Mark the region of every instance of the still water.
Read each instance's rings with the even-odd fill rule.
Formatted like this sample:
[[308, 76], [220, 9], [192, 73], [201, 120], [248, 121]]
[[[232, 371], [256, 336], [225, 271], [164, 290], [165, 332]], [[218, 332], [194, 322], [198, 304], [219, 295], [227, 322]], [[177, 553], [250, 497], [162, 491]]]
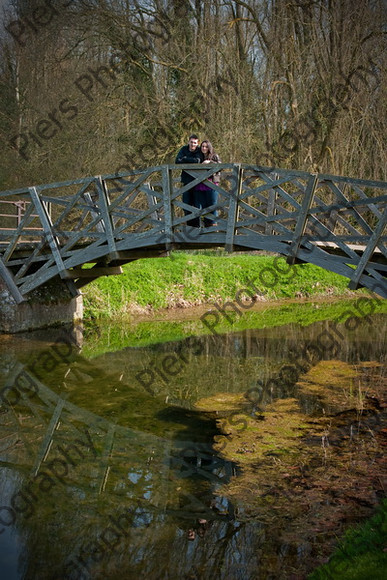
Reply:
[[[244, 467], [214, 447], [222, 421], [235, 421], [242, 415], [264, 419], [266, 409], [276, 401], [296, 400], [302, 414], [312, 419], [343, 411], [336, 399], [297, 386], [304, 374], [326, 360], [353, 365], [365, 362], [372, 371], [372, 380], [382, 384], [385, 371], [385, 344], [387, 316], [381, 313], [360, 318], [358, 312], [348, 321], [318, 314], [315, 322], [296, 322], [239, 329], [205, 334], [198, 321], [182, 320], [175, 328], [173, 321], [154, 321], [136, 326], [99, 324], [85, 328], [48, 330], [0, 339], [1, 406], [0, 411], [0, 575], [3, 580], [30, 579], [213, 579], [242, 580], [301, 577], [314, 568], [323, 538], [314, 531], [301, 540], [287, 541], [283, 533], [285, 515], [276, 509], [248, 512], [245, 502], [227, 493], [227, 485], [239, 479]], [[264, 478], [264, 463], [253, 466]]]

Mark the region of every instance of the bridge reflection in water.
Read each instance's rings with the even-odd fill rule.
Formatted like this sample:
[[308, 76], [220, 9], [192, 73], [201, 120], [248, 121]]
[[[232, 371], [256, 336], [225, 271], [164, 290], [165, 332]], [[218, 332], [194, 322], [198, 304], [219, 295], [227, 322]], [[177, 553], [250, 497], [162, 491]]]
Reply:
[[[129, 406], [136, 399], [135, 409], [129, 413], [141, 426], [140, 408], [148, 418], [142, 431], [99, 416], [66, 400], [66, 389], [81, 381], [107, 383], [112, 389], [112, 376], [74, 352], [66, 362], [51, 368], [52, 345], [42, 350], [38, 350], [24, 363], [11, 355], [2, 357], [2, 396], [1, 415], [2, 449], [1, 456], [3, 488], [0, 537], [3, 569], [7, 569], [7, 555], [3, 551], [6, 546], [18, 544], [20, 578], [77, 578], [118, 577], [122, 566], [131, 571], [130, 577], [158, 578], [162, 568], [174, 577], [182, 577], [187, 569], [209, 563], [205, 548], [200, 543], [194, 551], [189, 546], [194, 536], [209, 537], [214, 549], [213, 557], [216, 568], [228, 544], [228, 536], [235, 528], [232, 506], [213, 492], [233, 474], [232, 465], [215, 456], [211, 444], [216, 424], [200, 414], [181, 410], [178, 416], [176, 409], [137, 391], [120, 380], [116, 387], [125, 390], [125, 404]], [[50, 388], [50, 377], [59, 393]], [[39, 378], [45, 366], [46, 378]], [[179, 559], [182, 552], [187, 554], [187, 559]]]
[[[120, 174], [93, 177], [0, 192], [0, 272], [15, 300], [21, 303], [30, 292], [54, 278], [62, 278], [74, 296], [83, 285], [103, 275], [120, 274], [122, 264], [143, 257], [160, 256], [171, 249], [184, 249], [224, 247], [229, 251], [269, 251], [285, 256], [290, 263], [309, 262], [349, 278], [351, 289], [363, 286], [387, 298], [387, 252], [385, 231], [387, 226], [387, 183], [383, 182], [240, 164], [213, 164], [200, 169], [191, 165], [164, 165]], [[197, 209], [182, 202], [183, 192], [203, 182], [217, 192], [217, 204], [205, 209]], [[191, 220], [204, 218], [217, 221], [217, 226], [200, 229], [189, 227]], [[188, 186], [180, 187], [180, 174], [183, 169], [195, 178]], [[219, 186], [208, 179], [220, 169], [222, 177]]]
[[[0, 514], [0, 551], [3, 571], [16, 578], [118, 578], [123, 565], [133, 577], [157, 578], [166, 569], [169, 577], [182, 577], [191, 567], [209, 565], [207, 549], [201, 542], [193, 551], [191, 545], [194, 536], [211, 538], [213, 566], [217, 567], [229, 544], [229, 535], [240, 526], [234, 522], [232, 505], [214, 492], [233, 474], [233, 466], [213, 454], [211, 442], [216, 431], [214, 422], [201, 414], [175, 408], [136, 390], [115, 376], [104, 371], [103, 366], [87, 361], [75, 349], [60, 360], [56, 353], [64, 353], [69, 340], [62, 335], [57, 342], [41, 346], [36, 342], [17, 354], [11, 350], [1, 357], [1, 437], [2, 492]], [[69, 389], [82, 383], [95, 386], [105, 384], [108, 392], [119, 389], [123, 390], [127, 415], [120, 409], [121, 423], [109, 419], [105, 400], [103, 417], [68, 401]], [[134, 424], [141, 429], [125, 425], [125, 416]], [[232, 552], [224, 565], [233, 567]]]

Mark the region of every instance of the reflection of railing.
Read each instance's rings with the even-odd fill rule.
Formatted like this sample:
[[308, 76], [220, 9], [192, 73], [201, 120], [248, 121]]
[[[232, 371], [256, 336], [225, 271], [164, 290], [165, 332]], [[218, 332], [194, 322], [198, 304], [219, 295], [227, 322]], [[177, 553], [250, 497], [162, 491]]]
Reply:
[[[0, 453], [0, 464], [8, 478], [2, 499], [0, 527], [0, 545], [4, 554], [9, 552], [21, 530], [34, 540], [20, 558], [27, 577], [54, 578], [109, 577], [115, 573], [132, 577], [132, 571], [141, 570], [140, 577], [159, 578], [161, 567], [167, 569], [165, 577], [187, 578], [191, 558], [205, 561], [223, 562], [226, 547], [233, 555], [235, 551], [232, 540], [234, 514], [230, 502], [212, 491], [227, 480], [222, 471], [222, 459], [207, 466], [190, 464], [196, 443], [174, 441], [118, 425], [72, 404], [51, 390], [23, 365], [16, 363], [14, 367], [8, 363], [9, 385], [19, 384], [20, 400], [16, 403], [16, 392], [8, 393], [11, 405], [1, 404], [0, 421], [3, 437]], [[198, 545], [190, 543], [189, 529], [196, 526], [209, 540]], [[160, 540], [165, 547], [167, 538], [172, 561], [160, 561]], [[7, 561], [17, 564], [18, 552], [15, 548]], [[78, 358], [77, 364], [83, 363], [82, 371], [94, 371]], [[97, 547], [103, 557], [95, 557]], [[238, 523], [238, 535], [244, 524]], [[199, 451], [198, 456], [202, 462], [203, 451]], [[170, 463], [177, 457], [178, 464]], [[55, 369], [56, 379], [61, 376]]]
[[[168, 502], [171, 513], [179, 511], [177, 496], [171, 492], [176, 489], [170, 475], [184, 479], [194, 474], [205, 478], [210, 484], [223, 482], [231, 476], [231, 465], [213, 455], [212, 443], [186, 441], [173, 438], [174, 433], [170, 431], [172, 438], [168, 439], [153, 433], [118, 424], [77, 405], [53, 391], [32, 373], [27, 367], [16, 361], [13, 366], [8, 364], [8, 374], [0, 388], [0, 426], [9, 436], [15, 433], [21, 444], [0, 453], [0, 464], [13, 464], [30, 474], [33, 483], [36, 477], [45, 473], [61, 479], [61, 483], [73, 484], [75, 473], [77, 487], [98, 495], [108, 490], [110, 494], [136, 498], [136, 488], [146, 484], [148, 491], [146, 503], [155, 509], [165, 510]], [[62, 377], [59, 367], [55, 371], [58, 382], [64, 377], [68, 384], [80, 385], [80, 377], [88, 381], [105, 376], [107, 383], [115, 379], [98, 366], [77, 355], [73, 365], [68, 359], [62, 370], [66, 371]], [[51, 349], [41, 352], [31, 365], [38, 368], [36, 375], [43, 371], [38, 364], [41, 356], [54, 358], [54, 354], [61, 351], [66, 343], [57, 342]], [[144, 472], [143, 483], [128, 479], [128, 471], [137, 474]], [[159, 407], [156, 406], [153, 424], [157, 424]], [[149, 454], [152, 458], [152, 468], [149, 467]], [[21, 412], [23, 416], [23, 421], [18, 420]], [[148, 408], [154, 399], [149, 398]], [[192, 468], [193, 457], [196, 462]], [[165, 405], [166, 411], [171, 407]]]
[[[100, 176], [27, 188], [0, 193], [0, 200], [23, 200], [31, 202], [29, 208], [13, 230], [0, 229], [0, 271], [15, 299], [21, 302], [26, 294], [56, 276], [74, 282], [78, 288], [99, 276], [120, 273], [120, 265], [143, 256], [158, 255], [172, 248], [189, 248], [223, 246], [228, 250], [264, 250], [284, 255], [291, 264], [297, 261], [309, 262], [350, 278], [350, 287], [365, 286], [385, 297], [387, 293], [385, 275], [387, 268], [387, 254], [385, 230], [387, 221], [386, 196], [387, 183], [238, 164], [214, 164], [199, 167], [190, 165], [164, 165], [117, 175]], [[183, 194], [203, 182], [217, 194], [217, 202], [210, 207], [200, 208], [187, 204]], [[204, 217], [217, 222], [217, 226], [194, 230], [189, 224], [193, 218], [200, 219]], [[38, 242], [28, 230], [32, 220], [37, 220], [43, 231]], [[190, 174], [194, 181], [184, 186], [180, 185], [181, 170]], [[221, 182], [217, 185], [209, 179], [221, 168]]]

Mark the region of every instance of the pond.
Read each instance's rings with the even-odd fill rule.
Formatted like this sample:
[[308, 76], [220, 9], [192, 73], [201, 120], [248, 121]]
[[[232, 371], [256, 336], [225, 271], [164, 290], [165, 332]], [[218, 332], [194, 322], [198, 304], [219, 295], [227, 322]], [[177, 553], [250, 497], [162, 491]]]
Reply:
[[303, 578], [328, 556], [338, 535], [350, 524], [370, 515], [382, 496], [382, 465], [383, 401], [386, 391], [385, 362], [386, 313], [384, 305], [365, 309], [366, 302], [347, 302], [288, 304], [272, 307], [262, 306], [241, 316], [231, 314], [211, 333], [201, 317], [161, 318], [133, 324], [103, 322], [72, 329], [62, 328], [0, 338], [1, 405], [0, 410], [0, 564], [3, 579], [61, 579], [118, 578], [232, 580]]

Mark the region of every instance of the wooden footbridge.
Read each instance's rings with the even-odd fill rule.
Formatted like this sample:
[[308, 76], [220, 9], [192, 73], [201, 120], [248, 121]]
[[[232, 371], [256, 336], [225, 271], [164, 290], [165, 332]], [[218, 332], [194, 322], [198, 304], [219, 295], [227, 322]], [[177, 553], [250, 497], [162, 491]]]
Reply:
[[[387, 197], [387, 183], [383, 182], [239, 164], [223, 164], [198, 167], [191, 165], [164, 165], [117, 174], [93, 177], [0, 192], [0, 274], [18, 304], [27, 298], [28, 293], [56, 277], [64, 280], [75, 296], [79, 288], [102, 275], [120, 274], [122, 264], [144, 257], [160, 256], [173, 249], [189, 249], [223, 247], [228, 251], [269, 251], [285, 256], [289, 263], [308, 262], [348, 277], [350, 288], [366, 287], [383, 297], [387, 297], [387, 249], [386, 245]], [[218, 193], [217, 204], [204, 209], [198, 209], [183, 203], [182, 194], [203, 181]], [[192, 228], [188, 224], [194, 217], [216, 219], [217, 226]], [[195, 178], [188, 186], [181, 187], [180, 174], [183, 169]], [[217, 186], [207, 178], [221, 168], [221, 183]]]

